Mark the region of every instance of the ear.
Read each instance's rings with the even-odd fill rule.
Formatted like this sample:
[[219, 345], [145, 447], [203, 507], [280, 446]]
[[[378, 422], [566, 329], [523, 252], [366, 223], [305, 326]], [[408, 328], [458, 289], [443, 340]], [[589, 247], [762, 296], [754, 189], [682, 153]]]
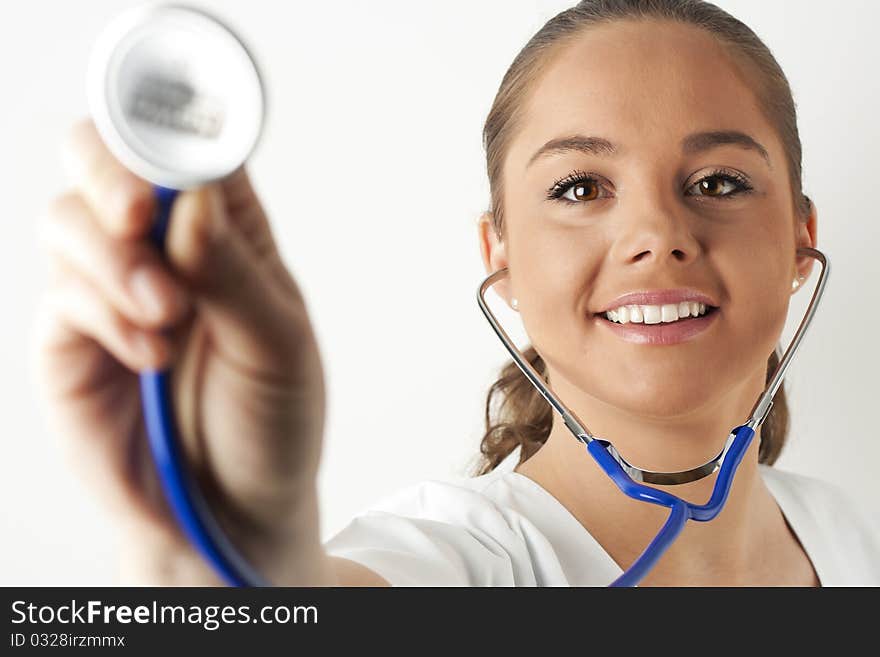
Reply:
[[[795, 226], [796, 248], [809, 247], [816, 248], [817, 240], [817, 210], [815, 205], [810, 199], [810, 212], [808, 217], [804, 221], [797, 217]], [[796, 269], [793, 279], [802, 276], [804, 281], [808, 279], [816, 262], [814, 258], [807, 256], [796, 256]], [[799, 285], [795, 291], [800, 290], [802, 286]]]
[[[506, 245], [496, 233], [494, 226], [494, 216], [492, 212], [486, 211], [480, 215], [477, 222], [479, 246], [482, 258], [487, 275], [509, 266], [506, 252]], [[510, 305], [512, 296], [510, 287], [509, 276], [504, 276], [493, 285], [492, 289]]]

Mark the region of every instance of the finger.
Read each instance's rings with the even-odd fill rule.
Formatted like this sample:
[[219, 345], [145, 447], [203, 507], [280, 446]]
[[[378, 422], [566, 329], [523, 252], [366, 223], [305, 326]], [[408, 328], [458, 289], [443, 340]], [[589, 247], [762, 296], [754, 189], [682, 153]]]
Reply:
[[69, 193], [54, 200], [41, 227], [40, 238], [45, 247], [52, 253], [60, 256], [77, 267], [95, 285], [103, 292], [116, 308], [132, 322], [140, 324], [145, 328], [157, 328], [174, 323], [187, 313], [190, 303], [185, 287], [176, 281], [159, 255], [148, 243], [125, 241], [111, 238], [99, 226], [92, 211], [78, 193]]
[[267, 260], [278, 255], [277, 246], [267, 217], [251, 183], [246, 167], [243, 165], [234, 172], [219, 182], [225, 201], [226, 210], [231, 223], [256, 254], [259, 260]]
[[290, 359], [284, 356], [295, 356], [300, 348], [304, 332], [310, 330], [301, 298], [293, 295], [279, 284], [246, 239], [232, 223], [226, 210], [224, 196], [220, 185], [216, 183], [178, 195], [172, 210], [166, 247], [169, 262], [199, 301], [199, 307], [214, 334], [221, 336], [216, 347], [250, 365], [284, 376], [291, 374]]
[[108, 302], [96, 288], [72, 266], [56, 258], [54, 268], [58, 273], [53, 275], [56, 280], [47, 294], [47, 305], [50, 314], [59, 327], [72, 334], [91, 338], [129, 369], [135, 371], [150, 369], [160, 369], [168, 361], [171, 349], [169, 339], [157, 331], [146, 331], [131, 322]]
[[[149, 496], [142, 469], [126, 455], [147, 443], [131, 433], [130, 428], [142, 425], [139, 397], [129, 395], [129, 382], [117, 377], [108, 380], [108, 361], [114, 360], [131, 369], [142, 368], [135, 357], [126, 365], [123, 361], [126, 356], [106, 349], [107, 338], [100, 342], [82, 328], [88, 305], [76, 296], [90, 296], [87, 291], [70, 295], [70, 288], [54, 288], [42, 296], [38, 308], [37, 338], [32, 348], [31, 376], [49, 405], [48, 426], [59, 438], [59, 446], [65, 459], [84, 479], [111, 511], [118, 513], [120, 521], [146, 523], [159, 527], [163, 520], [160, 506], [152, 503], [156, 496]], [[70, 321], [60, 310], [69, 305], [75, 306], [75, 321]], [[162, 367], [158, 360], [151, 368]]]
[[245, 165], [242, 165], [233, 173], [219, 182], [226, 202], [227, 215], [235, 231], [242, 236], [245, 243], [263, 264], [269, 275], [294, 298], [302, 299], [300, 290], [281, 257], [269, 220], [253, 187]]
[[106, 146], [91, 119], [87, 118], [79, 121], [72, 127], [62, 148], [62, 160], [71, 182], [82, 192], [89, 206], [93, 209], [100, 224], [112, 236], [125, 239], [136, 239], [145, 236], [149, 231], [155, 208], [154, 194], [152, 185], [134, 174], [118, 161]]

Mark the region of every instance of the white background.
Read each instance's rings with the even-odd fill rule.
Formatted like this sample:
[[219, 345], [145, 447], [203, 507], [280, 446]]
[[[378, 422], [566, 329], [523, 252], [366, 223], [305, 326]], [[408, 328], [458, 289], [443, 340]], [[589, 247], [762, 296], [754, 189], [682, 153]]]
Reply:
[[[303, 288], [320, 341], [329, 387], [328, 425], [320, 478], [323, 538], [327, 538], [368, 502], [420, 479], [466, 473], [479, 446], [485, 395], [507, 355], [476, 306], [475, 291], [484, 273], [477, 246], [475, 219], [489, 204], [480, 130], [502, 76], [517, 52], [546, 20], [573, 3], [535, 0], [291, 3], [228, 0], [201, 4], [232, 24], [254, 53], [265, 76], [270, 106], [263, 139], [251, 160], [251, 172], [294, 276]], [[720, 1], [716, 3], [748, 24], [768, 43], [789, 78], [798, 104], [806, 191], [819, 208], [819, 246], [834, 263], [826, 297], [787, 379], [793, 422], [790, 440], [777, 466], [839, 483], [876, 518], [880, 453], [877, 427], [878, 222], [877, 206], [880, 97], [878, 3], [867, 0], [834, 3], [772, 0]], [[0, 393], [3, 427], [0, 466], [0, 584], [113, 584], [115, 549], [114, 526], [59, 458], [55, 437], [48, 434], [27, 378], [26, 349], [36, 301], [45, 281], [33, 226], [51, 197], [67, 187], [57, 150], [70, 124], [86, 113], [85, 74], [90, 46], [106, 22], [131, 1], [3, 2], [0, 29], [0, 179], [4, 200], [0, 266], [3, 296]], [[796, 295], [786, 339], [800, 319], [808, 294]]]

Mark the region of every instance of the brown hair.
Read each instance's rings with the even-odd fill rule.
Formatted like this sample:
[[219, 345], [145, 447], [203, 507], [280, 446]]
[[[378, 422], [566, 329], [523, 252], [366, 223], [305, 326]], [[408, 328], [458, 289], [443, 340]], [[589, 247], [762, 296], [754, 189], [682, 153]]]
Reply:
[[[802, 191], [801, 146], [797, 125], [795, 105], [788, 81], [771, 51], [750, 28], [712, 3], [701, 0], [583, 0], [575, 6], [561, 12], [547, 22], [520, 51], [503, 77], [483, 129], [483, 144], [486, 152], [494, 230], [499, 239], [504, 235], [502, 168], [509, 145], [518, 128], [527, 96], [554, 54], [590, 27], [621, 20], [653, 19], [680, 22], [700, 27], [715, 36], [735, 62], [754, 72], [756, 99], [767, 120], [777, 129], [786, 155], [794, 211], [804, 222], [810, 214], [810, 200]], [[489, 389], [485, 407], [486, 430], [480, 444], [480, 460], [475, 471], [476, 476], [490, 472], [519, 445], [520, 463], [528, 459], [546, 441], [552, 426], [552, 409], [511, 359], [501, 370], [500, 377]], [[781, 452], [789, 428], [789, 413], [784, 387], [779, 386], [772, 409], [762, 426], [759, 463], [773, 464]], [[522, 353], [546, 382], [545, 364], [532, 345]], [[768, 359], [766, 382], [770, 379], [779, 361], [776, 351]]]

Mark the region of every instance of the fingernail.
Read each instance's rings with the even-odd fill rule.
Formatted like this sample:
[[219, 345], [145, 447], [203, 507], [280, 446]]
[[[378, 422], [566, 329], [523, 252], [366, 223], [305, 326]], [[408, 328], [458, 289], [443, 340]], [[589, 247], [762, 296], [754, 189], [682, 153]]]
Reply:
[[179, 309], [182, 304], [182, 294], [155, 268], [148, 266], [140, 266], [132, 275], [130, 281], [131, 290], [141, 307], [154, 319], [160, 319], [165, 316], [166, 311]]

